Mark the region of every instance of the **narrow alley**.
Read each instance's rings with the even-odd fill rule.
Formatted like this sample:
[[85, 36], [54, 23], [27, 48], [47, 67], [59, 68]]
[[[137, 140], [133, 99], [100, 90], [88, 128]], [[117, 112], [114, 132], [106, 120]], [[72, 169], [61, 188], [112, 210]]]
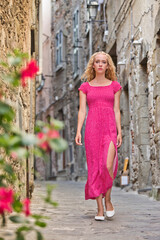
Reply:
[[95, 239], [104, 240], [108, 239], [113, 240], [140, 240], [144, 239], [153, 240], [160, 240], [160, 203], [144, 195], [139, 195], [134, 191], [127, 192], [121, 188], [113, 187], [112, 196], [112, 200], [116, 213], [113, 220], [109, 220], [105, 219], [105, 221], [95, 221], [94, 217], [96, 213], [96, 201], [92, 200], [84, 200], [84, 190], [85, 182], [61, 181], [49, 182], [49, 184], [55, 184], [57, 187], [53, 190], [52, 199], [60, 204], [56, 208], [52, 208], [49, 204], [48, 208], [44, 208], [43, 200], [41, 200], [40, 196], [45, 195], [45, 186], [48, 182], [36, 182], [36, 186], [33, 197], [32, 206], [32, 213], [42, 213], [50, 218], [47, 222], [47, 228], [43, 229], [43, 233], [46, 240], [84, 240]]

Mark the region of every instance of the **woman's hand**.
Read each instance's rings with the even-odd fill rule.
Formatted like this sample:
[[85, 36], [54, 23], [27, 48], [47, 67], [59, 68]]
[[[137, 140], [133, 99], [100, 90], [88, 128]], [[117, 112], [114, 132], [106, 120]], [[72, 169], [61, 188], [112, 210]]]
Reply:
[[83, 145], [81, 142], [81, 133], [77, 133], [75, 139], [76, 144], [79, 145]]
[[119, 148], [121, 146], [122, 142], [122, 134], [118, 134], [117, 137], [117, 148]]

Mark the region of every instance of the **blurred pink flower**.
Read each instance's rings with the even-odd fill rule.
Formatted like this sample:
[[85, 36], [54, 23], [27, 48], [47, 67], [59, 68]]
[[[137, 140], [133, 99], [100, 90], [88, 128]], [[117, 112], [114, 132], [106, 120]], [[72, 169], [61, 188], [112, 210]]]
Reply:
[[37, 137], [41, 140], [38, 145], [39, 145], [39, 147], [48, 152], [51, 150], [50, 146], [48, 141], [52, 139], [60, 138], [60, 135], [58, 131], [50, 129], [48, 131], [48, 128], [46, 133], [40, 132], [37, 134]]
[[55, 138], [59, 138], [60, 136], [58, 131], [54, 130], [50, 130], [47, 132], [47, 136], [52, 139]]
[[45, 142], [42, 142], [39, 146], [44, 150], [48, 152], [51, 150], [49, 145], [47, 141], [43, 141]]
[[11, 156], [13, 159], [17, 159], [17, 153], [15, 152], [11, 152]]
[[13, 201], [13, 190], [11, 189], [9, 189], [2, 187], [0, 189], [0, 214], [3, 214], [5, 210], [9, 212], [12, 212], [12, 208], [11, 205]]
[[45, 151], [49, 152], [50, 151], [50, 147], [46, 139], [46, 134], [42, 133], [44, 132], [39, 132], [37, 135], [37, 137], [41, 140], [39, 144], [38, 144], [40, 148], [41, 148]]
[[37, 135], [38, 138], [41, 139], [45, 137], [45, 134], [43, 132], [39, 132]]
[[24, 88], [27, 84], [26, 81], [27, 78], [31, 78], [35, 77], [36, 73], [39, 71], [39, 67], [37, 65], [35, 60], [31, 60], [27, 65], [25, 69], [24, 67], [21, 71], [21, 83]]
[[32, 215], [31, 214], [30, 209], [30, 199], [26, 198], [25, 200], [24, 198], [23, 205], [23, 210], [26, 216]]

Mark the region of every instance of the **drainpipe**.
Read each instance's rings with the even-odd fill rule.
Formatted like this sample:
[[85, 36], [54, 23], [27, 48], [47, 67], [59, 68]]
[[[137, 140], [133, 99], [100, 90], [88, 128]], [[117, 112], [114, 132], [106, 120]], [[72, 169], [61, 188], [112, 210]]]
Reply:
[[93, 22], [92, 17], [91, 19], [90, 26], [89, 39], [89, 44], [90, 54], [90, 58], [92, 55], [92, 40], [93, 42], [92, 38], [92, 34]]
[[[43, 47], [42, 42], [42, 26], [43, 22], [42, 15], [42, 1], [43, 0], [39, 1], [39, 37], [38, 35], [39, 41], [38, 53], [39, 57], [39, 65], [40, 73], [41, 73], [43, 72], [42, 71], [42, 45]], [[41, 74], [40, 75], [39, 76], [39, 82], [41, 85], [42, 78]]]
[[[130, 65], [130, 69], [129, 73], [131, 73], [131, 65], [132, 57], [133, 41], [133, 17], [132, 4], [131, 6], [132, 2], [131, 1], [130, 5], [130, 9], [131, 19], [130, 17], [131, 25], [131, 36], [130, 45], [131, 43], [130, 52], [130, 62], [129, 67]], [[130, 168], [130, 172], [131, 174], [132, 166], [132, 143], [131, 128], [131, 122], [130, 120], [129, 131], [129, 142], [130, 142], [129, 144], [130, 148], [129, 147], [130, 153], [130, 162], [129, 164]], [[128, 89], [129, 101], [130, 103], [131, 95], [131, 90], [130, 92], [131, 86], [131, 82], [130, 82], [131, 80], [129, 76], [128, 81]], [[131, 113], [131, 109], [130, 104], [129, 102], [129, 113]]]

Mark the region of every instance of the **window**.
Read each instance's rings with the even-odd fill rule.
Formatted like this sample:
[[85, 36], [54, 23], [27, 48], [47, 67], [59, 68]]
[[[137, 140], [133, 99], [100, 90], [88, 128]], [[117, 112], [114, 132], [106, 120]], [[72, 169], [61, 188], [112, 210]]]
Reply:
[[58, 66], [61, 62], [62, 64], [63, 56], [62, 58], [63, 54], [63, 33], [61, 29], [56, 35], [56, 66]]
[[73, 23], [74, 28], [73, 31], [74, 37], [73, 35], [74, 51], [74, 74], [77, 75], [78, 73], [78, 69], [79, 69], [78, 67], [79, 63], [78, 59], [79, 55], [78, 47], [79, 49], [78, 43], [79, 45], [79, 12], [77, 9], [74, 14]]

